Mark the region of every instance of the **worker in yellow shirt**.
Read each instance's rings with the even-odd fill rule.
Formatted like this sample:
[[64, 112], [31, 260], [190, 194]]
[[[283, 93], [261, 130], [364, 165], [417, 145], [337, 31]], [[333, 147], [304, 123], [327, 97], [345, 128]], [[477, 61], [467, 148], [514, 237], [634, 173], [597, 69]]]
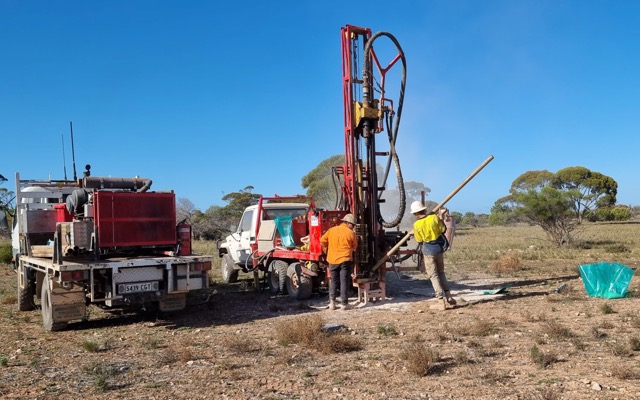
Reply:
[[444, 252], [448, 246], [447, 240], [445, 235], [446, 227], [442, 219], [434, 213], [427, 213], [426, 208], [420, 201], [416, 201], [411, 204], [411, 212], [416, 218], [413, 227], [414, 239], [419, 243], [423, 256], [424, 268], [430, 279], [437, 299], [443, 299], [444, 294], [444, 308], [448, 305], [454, 306], [457, 302], [451, 295], [444, 269]]
[[330, 297], [329, 309], [336, 310], [336, 300], [338, 293], [338, 282], [342, 310], [347, 310], [353, 308], [348, 302], [348, 290], [350, 282], [350, 277], [353, 264], [353, 253], [357, 247], [357, 241], [354, 229], [356, 222], [354, 214], [347, 214], [342, 219], [342, 224], [333, 227], [326, 231], [320, 240], [323, 252], [327, 254], [327, 261], [329, 264], [330, 276], [329, 299]]

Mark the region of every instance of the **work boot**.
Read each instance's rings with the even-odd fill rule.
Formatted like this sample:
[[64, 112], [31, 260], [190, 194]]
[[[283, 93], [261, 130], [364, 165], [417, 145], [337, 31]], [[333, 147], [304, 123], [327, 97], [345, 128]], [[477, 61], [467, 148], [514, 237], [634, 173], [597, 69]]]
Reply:
[[336, 304], [334, 299], [330, 299], [329, 306], [329, 310], [336, 310]]
[[449, 291], [447, 291], [446, 293], [445, 291], [446, 301], [448, 304], [453, 306], [457, 304], [457, 302], [451, 295]]

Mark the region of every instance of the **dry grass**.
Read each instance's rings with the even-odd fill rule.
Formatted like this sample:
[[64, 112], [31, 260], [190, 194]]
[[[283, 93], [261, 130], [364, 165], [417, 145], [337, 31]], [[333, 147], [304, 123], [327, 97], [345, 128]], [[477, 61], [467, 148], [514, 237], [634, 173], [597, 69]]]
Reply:
[[640, 372], [637, 368], [633, 368], [623, 364], [619, 363], [613, 364], [610, 368], [610, 372], [612, 376], [618, 379], [625, 380], [636, 380], [640, 379]]
[[279, 344], [286, 346], [290, 344], [301, 344], [311, 346], [317, 342], [319, 336], [323, 333], [322, 329], [324, 321], [320, 315], [316, 314], [312, 314], [299, 317], [291, 318], [280, 322], [275, 327], [275, 336]]
[[93, 379], [95, 392], [104, 392], [115, 388], [119, 385], [118, 380], [120, 379], [119, 375], [123, 375], [129, 372], [130, 366], [127, 362], [109, 362], [97, 361], [84, 367], [85, 372]]
[[160, 348], [163, 342], [159, 339], [154, 337], [148, 337], [143, 340], [142, 345], [145, 348], [151, 350]]
[[87, 351], [88, 352], [98, 352], [99, 350], [99, 346], [96, 341], [90, 340], [85, 340], [82, 344], [83, 349]]
[[383, 336], [394, 336], [398, 335], [397, 329], [393, 325], [389, 324], [387, 325], [378, 325], [377, 330], [378, 333]]
[[640, 351], [640, 338], [635, 336], [630, 338], [629, 337], [629, 341], [630, 349], [633, 351]]
[[508, 252], [510, 253], [500, 255], [498, 259], [491, 264], [490, 265], [490, 270], [495, 273], [499, 274], [504, 273], [510, 273], [518, 271], [522, 269], [522, 265], [519, 258], [514, 253]]
[[604, 314], [611, 314], [615, 313], [615, 312], [611, 304], [607, 302], [608, 303], [603, 303], [600, 307], [600, 311]]
[[609, 348], [612, 354], [618, 357], [626, 358], [631, 356], [632, 354], [631, 350], [623, 343], [615, 342], [609, 344]]
[[[502, 264], [509, 265], [514, 264], [514, 260], [499, 261], [502, 255], [508, 254], [519, 260], [519, 274], [530, 273], [554, 275], [561, 274], [577, 274], [577, 265], [612, 259], [614, 253], [617, 261], [624, 263], [627, 257], [637, 263], [638, 259], [633, 250], [638, 248], [637, 238], [638, 232], [638, 225], [631, 223], [587, 223], [582, 226], [576, 242], [589, 244], [588, 248], [577, 246], [564, 246], [558, 247], [549, 242], [543, 230], [538, 227], [521, 224], [515, 226], [471, 228], [462, 226], [457, 229], [458, 235], [451, 250], [444, 254], [448, 271], [462, 275], [474, 272], [483, 272], [495, 264], [498, 269]], [[631, 252], [613, 253], [610, 250], [624, 247]]]
[[318, 345], [321, 352], [325, 354], [336, 353], [344, 353], [362, 350], [364, 347], [362, 343], [359, 339], [352, 336], [348, 336], [337, 333], [332, 334], [324, 333]]
[[95, 353], [102, 352], [110, 350], [113, 346], [112, 342], [109, 338], [102, 340], [87, 339], [83, 340], [82, 344], [82, 348], [86, 351], [91, 353]]
[[244, 337], [236, 334], [222, 337], [220, 341], [221, 344], [233, 352], [237, 354], [241, 354], [252, 353], [258, 352], [264, 349], [259, 342], [251, 338]]
[[299, 344], [303, 345], [307, 348], [323, 353], [341, 353], [361, 350], [363, 346], [360, 340], [354, 337], [343, 335], [340, 331], [331, 333], [323, 331], [324, 320], [319, 314], [311, 314], [311, 315], [299, 316], [285, 320], [276, 325], [275, 330], [275, 335], [276, 339], [281, 345], [286, 346], [293, 344]]
[[440, 355], [436, 350], [429, 348], [423, 343], [410, 343], [403, 351], [400, 356], [400, 358], [406, 361], [406, 367], [409, 372], [420, 377], [428, 375], [432, 372], [436, 363], [440, 360]]
[[545, 387], [540, 390], [540, 397], [539, 395], [540, 400], [560, 400], [564, 397], [552, 388]]
[[168, 365], [173, 364], [178, 362], [185, 363], [189, 361], [193, 360], [193, 355], [192, 351], [188, 348], [180, 346], [172, 345], [164, 348], [162, 352], [158, 353], [158, 361], [160, 365]]
[[458, 335], [463, 336], [481, 337], [488, 336], [497, 332], [497, 326], [492, 322], [487, 320], [481, 319], [477, 319], [469, 323], [465, 323], [460, 325], [454, 326], [449, 327], [449, 329], [454, 336]]
[[8, 305], [17, 304], [17, 296], [15, 295], [6, 295], [1, 298], [0, 303], [4, 305]]
[[530, 350], [530, 358], [532, 362], [536, 365], [541, 368], [546, 368], [553, 363], [558, 361], [557, 355], [553, 352], [544, 352], [534, 345]]
[[576, 336], [574, 332], [569, 328], [556, 321], [550, 320], [542, 324], [542, 330], [544, 334], [553, 339], [561, 340], [574, 338]]

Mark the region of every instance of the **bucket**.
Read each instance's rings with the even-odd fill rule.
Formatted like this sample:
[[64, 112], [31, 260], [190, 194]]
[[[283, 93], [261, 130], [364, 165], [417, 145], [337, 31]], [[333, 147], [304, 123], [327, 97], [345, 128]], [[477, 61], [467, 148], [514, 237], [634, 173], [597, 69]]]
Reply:
[[55, 204], [54, 207], [56, 211], [56, 222], [72, 222], [73, 219], [71, 214], [68, 211], [65, 204]]

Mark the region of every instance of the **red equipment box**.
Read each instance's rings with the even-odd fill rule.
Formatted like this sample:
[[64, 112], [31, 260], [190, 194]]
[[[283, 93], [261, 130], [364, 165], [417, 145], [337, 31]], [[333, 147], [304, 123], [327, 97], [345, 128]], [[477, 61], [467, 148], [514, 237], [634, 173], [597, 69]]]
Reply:
[[94, 212], [97, 236], [100, 248], [123, 246], [127, 247], [134, 246], [152, 246], [175, 245], [177, 241], [176, 236], [176, 222], [175, 197], [174, 193], [124, 192], [97, 191], [94, 196]]
[[310, 250], [311, 254], [322, 254], [322, 249], [320, 243], [320, 238], [328, 229], [341, 223], [341, 220], [349, 211], [335, 211], [319, 211], [315, 213], [313, 212], [309, 213], [310, 237]]

